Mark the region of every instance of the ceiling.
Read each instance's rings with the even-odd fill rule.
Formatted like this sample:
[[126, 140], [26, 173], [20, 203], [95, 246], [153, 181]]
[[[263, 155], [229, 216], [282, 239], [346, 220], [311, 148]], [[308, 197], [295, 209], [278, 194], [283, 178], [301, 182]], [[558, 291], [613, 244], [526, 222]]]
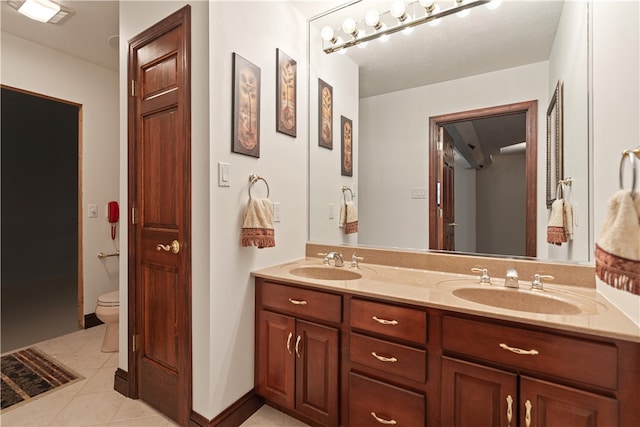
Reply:
[[59, 25], [41, 23], [30, 19], [22, 15], [3, 1], [0, 10], [2, 31], [81, 59], [114, 71], [118, 70], [117, 38], [111, 41], [116, 43], [114, 48], [109, 42], [110, 36], [117, 36], [119, 32], [119, 3], [115, 1], [101, 1], [85, 0], [81, 1], [55, 0], [60, 4], [74, 11], [73, 15]]

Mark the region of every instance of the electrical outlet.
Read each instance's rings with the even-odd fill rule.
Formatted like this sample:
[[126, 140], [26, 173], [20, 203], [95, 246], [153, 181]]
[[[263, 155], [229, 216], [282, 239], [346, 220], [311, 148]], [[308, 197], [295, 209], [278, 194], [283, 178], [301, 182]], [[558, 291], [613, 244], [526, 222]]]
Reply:
[[281, 220], [281, 206], [280, 202], [273, 202], [273, 214], [274, 222], [280, 222]]

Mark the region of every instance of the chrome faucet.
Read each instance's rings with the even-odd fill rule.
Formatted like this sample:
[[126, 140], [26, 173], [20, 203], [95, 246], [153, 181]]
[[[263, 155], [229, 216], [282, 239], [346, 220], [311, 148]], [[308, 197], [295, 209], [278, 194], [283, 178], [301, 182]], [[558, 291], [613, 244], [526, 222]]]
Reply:
[[359, 268], [359, 264], [358, 261], [361, 261], [365, 259], [363, 257], [359, 257], [354, 253], [352, 254], [351, 263], [351, 267], [354, 268]]
[[342, 267], [344, 264], [341, 254], [340, 254], [336, 252], [331, 252], [324, 254], [323, 263], [323, 264], [328, 265], [330, 265], [330, 260], [334, 260], [334, 266], [337, 267]]
[[491, 284], [490, 277], [488, 273], [488, 269], [484, 268], [479, 268], [475, 267], [470, 269], [472, 272], [481, 273], [480, 277], [479, 278], [479, 283], [482, 284]]
[[518, 274], [516, 270], [514, 269], [508, 269], [506, 273], [505, 283], [505, 287], [510, 288], [515, 288], [515, 289], [519, 288]]
[[534, 274], [534, 278], [532, 282], [531, 283], [531, 290], [537, 290], [541, 291], [544, 290], [542, 280], [554, 280], [554, 276], [546, 275]]

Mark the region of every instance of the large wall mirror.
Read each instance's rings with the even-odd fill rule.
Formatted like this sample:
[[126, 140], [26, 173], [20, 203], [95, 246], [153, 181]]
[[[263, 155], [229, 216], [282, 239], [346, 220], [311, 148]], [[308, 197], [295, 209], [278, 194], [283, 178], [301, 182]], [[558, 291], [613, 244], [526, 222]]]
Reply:
[[[409, 34], [393, 33], [384, 41], [377, 39], [329, 54], [323, 52], [332, 42], [322, 40], [322, 28], [329, 27], [345, 42], [352, 37], [341, 29], [346, 18], [353, 18], [360, 36], [376, 31], [366, 24], [365, 17], [372, 9], [384, 17], [393, 2], [365, 1], [352, 2], [315, 17], [309, 23], [310, 132], [309, 137], [309, 241], [321, 243], [418, 250], [443, 249], [458, 252], [510, 256], [534, 256], [539, 259], [578, 262], [590, 262], [593, 234], [589, 227], [588, 62], [588, 2], [559, 1], [505, 1], [495, 10], [478, 4], [464, 19], [452, 14], [441, 19], [437, 25], [421, 24]], [[546, 112], [558, 81], [563, 80], [564, 178], [572, 177], [563, 194], [574, 210], [573, 239], [559, 246], [545, 242], [549, 213], [546, 202]], [[341, 176], [339, 143], [331, 150], [318, 145], [318, 111], [317, 86], [320, 79], [333, 88], [334, 141], [340, 141], [340, 116], [353, 120], [353, 176]], [[358, 213], [358, 233], [346, 234], [339, 224], [344, 185], [352, 190]], [[406, 0], [408, 20], [425, 16], [424, 6]], [[441, 218], [445, 200], [452, 206], [447, 218], [434, 223], [433, 218]], [[435, 2], [442, 11], [454, 5], [454, 0]], [[447, 241], [446, 246], [433, 246], [434, 234]], [[449, 152], [444, 149], [443, 133], [451, 142]], [[434, 169], [445, 164], [451, 167], [449, 173]], [[436, 227], [454, 227], [454, 233]]]

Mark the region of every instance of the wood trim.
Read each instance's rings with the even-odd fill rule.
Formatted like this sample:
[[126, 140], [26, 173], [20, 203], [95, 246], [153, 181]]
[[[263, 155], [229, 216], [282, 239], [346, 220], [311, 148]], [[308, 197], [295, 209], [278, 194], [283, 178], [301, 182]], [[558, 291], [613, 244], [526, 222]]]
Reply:
[[128, 372], [127, 372], [119, 368], [115, 371], [114, 378], [114, 390], [126, 397], [130, 397], [129, 392], [129, 387]]
[[[429, 160], [429, 207], [436, 206], [436, 188], [438, 164], [437, 158], [438, 128], [442, 125], [457, 122], [522, 112], [526, 112], [526, 138], [527, 142], [526, 159], [526, 214], [525, 218], [526, 250], [526, 257], [536, 257], [537, 251], [537, 155], [538, 151], [537, 128], [538, 124], [537, 113], [538, 100], [510, 104], [453, 113], [430, 117], [429, 122], [430, 131]], [[437, 209], [429, 208], [429, 248], [437, 249]]]
[[86, 315], [84, 315], [84, 329], [86, 329], [98, 326], [104, 323], [99, 319], [95, 313], [90, 313]]
[[256, 394], [255, 389], [252, 389], [217, 416], [213, 420], [209, 421], [203, 416], [194, 411], [192, 411], [189, 423], [190, 427], [234, 427], [240, 425], [259, 409], [263, 406], [264, 402], [263, 398]]

